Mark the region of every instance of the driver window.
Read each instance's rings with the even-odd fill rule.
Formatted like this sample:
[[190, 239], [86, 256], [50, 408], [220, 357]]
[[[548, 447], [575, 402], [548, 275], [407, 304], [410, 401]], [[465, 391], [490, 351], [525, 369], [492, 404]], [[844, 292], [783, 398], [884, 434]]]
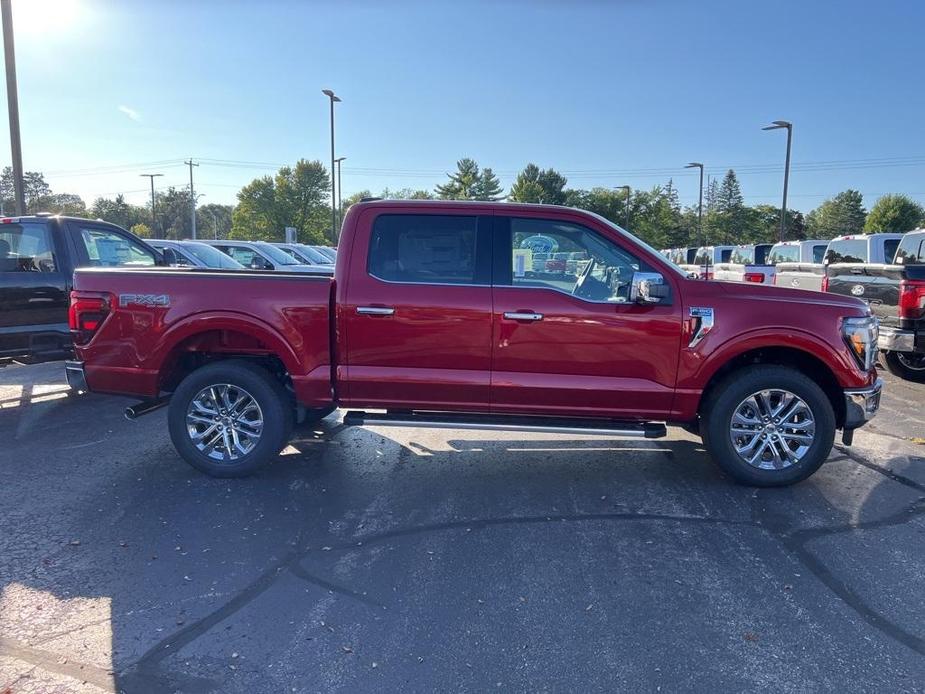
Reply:
[[588, 301], [618, 303], [629, 302], [629, 289], [633, 273], [639, 270], [649, 271], [638, 259], [604, 237], [584, 227], [565, 222], [514, 217], [511, 222], [512, 262], [512, 284], [516, 287], [544, 287], [570, 294]]

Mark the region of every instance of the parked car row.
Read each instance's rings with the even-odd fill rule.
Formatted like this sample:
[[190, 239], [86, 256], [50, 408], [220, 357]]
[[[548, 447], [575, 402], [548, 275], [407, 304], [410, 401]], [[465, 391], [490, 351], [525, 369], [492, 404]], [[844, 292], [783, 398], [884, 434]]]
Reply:
[[0, 357], [47, 359], [66, 355], [71, 351], [72, 337], [68, 327], [68, 309], [74, 269], [88, 267], [127, 267], [164, 266], [189, 269], [234, 270], [269, 270], [329, 276], [333, 274], [336, 251], [324, 247], [229, 240], [144, 240], [115, 225], [99, 220], [39, 214], [0, 218]]
[[784, 287], [846, 295], [861, 299], [868, 304], [879, 323], [878, 345], [882, 362], [891, 373], [909, 380], [925, 383], [925, 229], [905, 233], [880, 233], [845, 235], [829, 240], [807, 240], [745, 246], [713, 246], [662, 250], [662, 254], [693, 276], [708, 279], [773, 284]]

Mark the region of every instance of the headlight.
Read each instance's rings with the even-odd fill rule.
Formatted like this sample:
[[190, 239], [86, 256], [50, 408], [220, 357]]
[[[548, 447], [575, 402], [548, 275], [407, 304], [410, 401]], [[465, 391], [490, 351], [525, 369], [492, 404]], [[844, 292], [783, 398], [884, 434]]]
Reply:
[[843, 337], [863, 371], [871, 370], [876, 360], [879, 326], [877, 319], [871, 316], [864, 317], [847, 317], [843, 319], [842, 328]]

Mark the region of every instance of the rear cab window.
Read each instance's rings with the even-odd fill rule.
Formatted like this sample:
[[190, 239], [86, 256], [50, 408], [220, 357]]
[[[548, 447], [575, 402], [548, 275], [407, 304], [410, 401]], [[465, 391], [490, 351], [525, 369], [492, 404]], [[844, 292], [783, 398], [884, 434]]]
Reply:
[[895, 264], [925, 264], [925, 232], [918, 234], [907, 234], [901, 241], [896, 252], [895, 259]]
[[10, 272], [51, 273], [59, 270], [50, 225], [42, 222], [27, 222], [0, 224], [0, 272]]
[[840, 263], [864, 263], [868, 261], [868, 239], [841, 239], [830, 241], [824, 257], [825, 264]]
[[792, 262], [799, 262], [800, 258], [800, 250], [799, 246], [793, 245], [774, 245], [768, 255], [767, 260], [767, 264], [771, 265], [775, 265], [779, 263]]
[[884, 241], [884, 263], [890, 264], [894, 262], [894, 258], [900, 243], [900, 239], [890, 239]]
[[749, 265], [755, 263], [755, 247], [740, 247], [731, 251], [729, 262], [735, 264]]

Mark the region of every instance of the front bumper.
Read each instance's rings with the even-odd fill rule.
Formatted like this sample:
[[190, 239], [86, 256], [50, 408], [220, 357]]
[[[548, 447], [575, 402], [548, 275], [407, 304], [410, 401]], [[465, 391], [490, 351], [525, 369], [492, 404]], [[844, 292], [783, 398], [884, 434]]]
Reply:
[[861, 426], [876, 415], [880, 405], [882, 386], [882, 379], [878, 378], [874, 385], [860, 389], [848, 389], [844, 390], [845, 404], [845, 420], [843, 428], [848, 431]]
[[910, 330], [906, 330], [888, 327], [881, 325], [879, 329], [878, 347], [879, 351], [915, 352], [915, 333]]
[[79, 361], [65, 361], [65, 370], [67, 382], [72, 390], [80, 392], [89, 392], [86, 379], [83, 362]]

